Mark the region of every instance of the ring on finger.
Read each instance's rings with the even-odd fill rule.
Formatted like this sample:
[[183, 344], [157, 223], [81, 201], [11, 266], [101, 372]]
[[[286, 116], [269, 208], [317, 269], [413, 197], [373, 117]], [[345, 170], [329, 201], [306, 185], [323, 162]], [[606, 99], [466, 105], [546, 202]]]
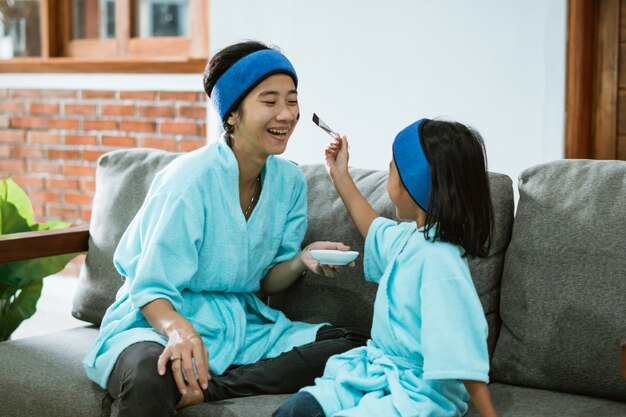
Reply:
[[171, 355], [173, 356], [170, 356], [169, 360], [173, 362], [177, 360], [181, 360], [181, 358], [180, 357], [176, 355]]

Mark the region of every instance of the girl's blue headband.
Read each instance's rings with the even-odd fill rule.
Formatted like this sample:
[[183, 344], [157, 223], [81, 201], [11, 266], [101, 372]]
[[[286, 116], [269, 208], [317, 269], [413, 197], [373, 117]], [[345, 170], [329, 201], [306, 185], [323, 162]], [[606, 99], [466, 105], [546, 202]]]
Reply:
[[278, 73], [285, 73], [289, 75], [293, 78], [295, 86], [297, 87], [297, 76], [295, 70], [289, 60], [281, 53], [272, 49], [265, 49], [245, 56], [234, 64], [218, 79], [211, 92], [210, 97], [222, 121], [224, 121], [229, 113], [240, 98], [244, 96], [253, 88], [266, 78], [271, 75]]
[[421, 119], [399, 132], [394, 141], [393, 146], [393, 156], [401, 181], [413, 199], [424, 211], [428, 212], [429, 201], [432, 187], [432, 182], [430, 172], [430, 167], [422, 146], [419, 130], [421, 124], [428, 119]]

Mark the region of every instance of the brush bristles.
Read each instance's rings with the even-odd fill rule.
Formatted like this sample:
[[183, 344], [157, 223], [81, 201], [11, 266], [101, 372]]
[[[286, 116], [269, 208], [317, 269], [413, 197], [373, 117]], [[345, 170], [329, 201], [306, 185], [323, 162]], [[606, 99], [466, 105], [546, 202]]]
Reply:
[[314, 113], [313, 114], [313, 119], [312, 117], [313, 122], [319, 126], [319, 120], [320, 120], [318, 116]]

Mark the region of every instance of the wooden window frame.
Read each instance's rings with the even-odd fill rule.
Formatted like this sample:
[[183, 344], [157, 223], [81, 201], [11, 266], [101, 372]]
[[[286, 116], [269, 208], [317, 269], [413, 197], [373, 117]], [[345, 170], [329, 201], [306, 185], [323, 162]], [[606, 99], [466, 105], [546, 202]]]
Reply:
[[0, 60], [0, 72], [25, 73], [72, 73], [76, 72], [87, 73], [195, 73], [202, 72], [208, 57], [208, 14], [209, 0], [189, 0], [189, 37], [179, 37], [131, 38], [131, 0], [115, 0], [115, 39], [87, 39], [71, 40], [70, 0], [41, 0], [40, 18], [41, 36], [41, 57], [17, 58], [6, 60]]

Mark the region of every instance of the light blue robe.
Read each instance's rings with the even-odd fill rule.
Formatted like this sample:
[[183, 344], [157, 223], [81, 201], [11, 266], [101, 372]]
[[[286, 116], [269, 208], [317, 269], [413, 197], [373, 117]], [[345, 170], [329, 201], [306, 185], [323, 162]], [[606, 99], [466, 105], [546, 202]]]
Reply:
[[119, 354], [131, 344], [143, 341], [152, 341], [165, 345], [168, 340], [153, 329], [140, 311], [141, 307], [158, 298], [165, 299], [196, 328], [208, 349], [212, 375], [221, 375], [231, 364], [247, 364], [274, 357], [297, 346], [314, 341], [318, 329], [321, 325], [290, 321], [284, 314], [265, 305], [253, 294], [260, 290], [260, 281], [273, 265], [290, 259], [299, 253], [307, 225], [306, 181], [302, 172], [295, 164], [273, 156], [269, 157], [262, 171], [262, 193], [247, 223], [240, 207], [238, 188], [238, 162], [223, 138], [216, 143], [179, 157], [156, 175], [141, 208], [122, 237], [114, 255], [114, 264], [126, 281], [117, 293], [116, 300], [106, 311], [97, 340], [83, 362], [88, 376], [104, 388]]
[[462, 249], [455, 245], [438, 241], [428, 240], [424, 238], [423, 230], [417, 230], [415, 222], [399, 223], [379, 217], [371, 225], [365, 243], [364, 266], [366, 279], [379, 283], [375, 302], [371, 338], [366, 345], [329, 358], [322, 378], [316, 378], [315, 386], [302, 388], [314, 396], [322, 406], [326, 416], [390, 417], [397, 416], [442, 417], [461, 416], [466, 412], [469, 396], [461, 380], [466, 379], [488, 382], [487, 324], [482, 307], [471, 278], [466, 258], [462, 258]]

